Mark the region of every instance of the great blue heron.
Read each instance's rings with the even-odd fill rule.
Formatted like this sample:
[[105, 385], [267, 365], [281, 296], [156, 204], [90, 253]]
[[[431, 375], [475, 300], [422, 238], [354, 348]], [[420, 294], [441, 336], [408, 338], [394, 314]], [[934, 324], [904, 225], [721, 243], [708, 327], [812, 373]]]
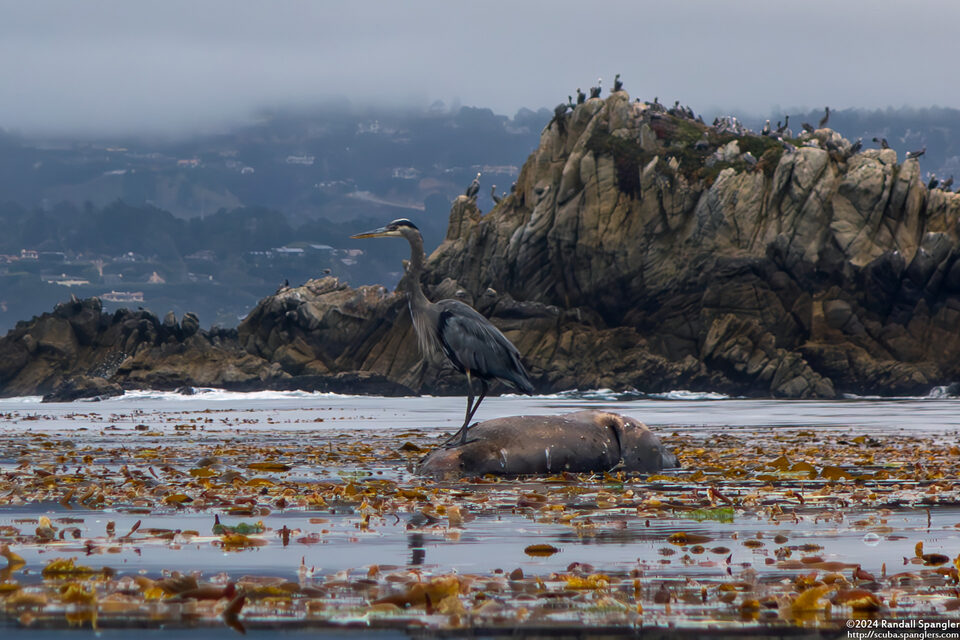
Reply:
[[[425, 261], [422, 236], [418, 228], [409, 219], [397, 219], [381, 228], [351, 236], [355, 239], [386, 237], [403, 237], [410, 243], [411, 257], [404, 282], [410, 312], [421, 353], [429, 360], [437, 361], [440, 353], [467, 378], [468, 396], [465, 418], [462, 428], [460, 444], [466, 443], [466, 434], [470, 422], [487, 393], [489, 380], [500, 380], [527, 394], [532, 394], [534, 389], [522, 364], [516, 347], [494, 326], [483, 316], [467, 304], [453, 299], [444, 299], [432, 304], [426, 297], [420, 283]], [[472, 383], [474, 376], [481, 380], [481, 392], [475, 404]]]

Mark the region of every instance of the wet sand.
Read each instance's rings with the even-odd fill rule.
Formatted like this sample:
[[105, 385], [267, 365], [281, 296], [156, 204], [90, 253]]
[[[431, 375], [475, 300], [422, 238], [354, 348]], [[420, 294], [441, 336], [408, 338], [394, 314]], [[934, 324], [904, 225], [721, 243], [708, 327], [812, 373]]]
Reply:
[[599, 632], [677, 627], [693, 632], [771, 633], [792, 630], [840, 632], [851, 617], [956, 619], [960, 510], [955, 400], [867, 401], [808, 403], [703, 400], [615, 402], [610, 398], [491, 399], [484, 412], [503, 414], [560, 412], [587, 407], [614, 409], [648, 421], [679, 455], [684, 468], [651, 476], [603, 474], [516, 479], [479, 478], [460, 483], [431, 483], [411, 473], [417, 460], [454, 428], [461, 398], [388, 399], [310, 396], [234, 397], [221, 399], [141, 396], [111, 402], [56, 405], [0, 401], [0, 544], [7, 544], [10, 568], [0, 565], [0, 630], [49, 637], [60, 627], [203, 629], [249, 628], [371, 630], [417, 634], [526, 631], [577, 632], [587, 625]]

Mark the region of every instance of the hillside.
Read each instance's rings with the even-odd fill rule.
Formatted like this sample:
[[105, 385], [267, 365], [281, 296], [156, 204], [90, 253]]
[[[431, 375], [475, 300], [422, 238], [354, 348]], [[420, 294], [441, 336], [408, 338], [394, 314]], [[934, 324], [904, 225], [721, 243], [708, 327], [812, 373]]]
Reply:
[[[603, 387], [649, 391], [689, 388], [758, 396], [833, 397], [841, 393], [916, 394], [960, 378], [960, 271], [957, 223], [960, 195], [925, 187], [915, 158], [899, 163], [895, 150], [859, 150], [829, 128], [788, 141], [700, 123], [683, 110], [668, 112], [657, 104], [632, 102], [624, 91], [591, 100], [552, 120], [520, 173], [516, 191], [485, 216], [464, 196], [453, 203], [446, 239], [429, 258], [425, 283], [432, 298], [460, 296], [492, 319], [518, 347], [540, 391]], [[111, 353], [125, 356], [108, 377], [122, 386], [177, 386], [182, 384], [327, 388], [339, 383], [356, 390], [458, 392], [461, 379], [420, 366], [404, 299], [377, 286], [353, 289], [329, 277], [263, 299], [235, 332], [193, 333], [228, 360], [242, 353], [244, 365], [231, 374], [199, 364], [174, 330], [103, 341], [112, 319], [80, 349], [85, 373]], [[0, 355], [23, 364], [0, 369], [0, 382], [8, 394], [49, 389], [80, 365], [61, 359], [42, 381], [37, 363], [51, 361], [42, 348], [26, 349], [27, 337], [44, 332], [45, 318], [22, 324], [0, 343]], [[57, 312], [69, 324], [72, 311], [63, 307]]]

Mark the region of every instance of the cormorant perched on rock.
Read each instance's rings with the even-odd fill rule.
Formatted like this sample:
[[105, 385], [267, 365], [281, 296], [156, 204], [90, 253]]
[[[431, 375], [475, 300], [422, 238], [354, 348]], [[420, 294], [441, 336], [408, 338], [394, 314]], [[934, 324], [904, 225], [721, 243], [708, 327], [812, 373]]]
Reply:
[[290, 288], [289, 280], [285, 278], [285, 279], [281, 285], [277, 288], [276, 293], [277, 294], [281, 293], [281, 292]]
[[801, 123], [802, 128], [805, 132], [812, 133], [815, 131], [814, 127], [810, 124], [806, 122]]
[[828, 105], [825, 109], [825, 115], [821, 119], [818, 124], [818, 128], [824, 128], [827, 124], [829, 120], [830, 114], [830, 110]]
[[614, 81], [613, 92], [620, 92], [623, 88], [623, 84], [620, 78], [620, 73], [616, 73]]
[[874, 143], [876, 143], [880, 145], [882, 149], [888, 149], [890, 148], [888, 142], [885, 138], [881, 138], [875, 137], [872, 139]]
[[928, 190], [936, 189], [939, 184], [939, 180], [936, 178], [935, 174], [932, 174], [930, 179], [927, 185]]
[[586, 98], [586, 94], [578, 87], [576, 91], [577, 91], [577, 98], [576, 103], [578, 104], [582, 104], [585, 102]]
[[567, 105], [569, 109], [571, 109], [575, 108], [575, 104], [571, 95], [568, 95], [568, 101]]
[[925, 145], [921, 150], [917, 151], [909, 151], [905, 154], [907, 159], [918, 158], [924, 155], [926, 151]]
[[861, 137], [851, 146], [850, 151], [850, 155], [854, 155], [860, 152], [862, 148], [863, 142]]
[[762, 129], [761, 134], [761, 135], [765, 136], [769, 136], [771, 132], [771, 124], [769, 119], [767, 119]]
[[591, 87], [590, 92], [590, 98], [599, 98], [601, 91], [602, 78], [598, 78], [597, 82], [597, 86]]
[[945, 191], [949, 191], [954, 183], [954, 179], [952, 175], [951, 177], [944, 181], [940, 186], [941, 189]]
[[501, 200], [501, 197], [497, 196], [496, 191], [496, 185], [494, 184], [495, 185], [491, 185], [491, 197], [492, 199], [495, 204], [499, 204]]
[[479, 179], [481, 175], [481, 172], [478, 172], [475, 179], [470, 184], [465, 191], [465, 195], [469, 198], [476, 199], [477, 195], [479, 191]]

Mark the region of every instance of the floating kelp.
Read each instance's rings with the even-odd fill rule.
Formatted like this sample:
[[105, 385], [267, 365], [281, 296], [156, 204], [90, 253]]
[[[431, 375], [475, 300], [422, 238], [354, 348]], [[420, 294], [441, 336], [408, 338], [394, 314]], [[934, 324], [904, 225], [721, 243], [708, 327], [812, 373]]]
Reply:
[[297, 431], [242, 433], [244, 416], [226, 411], [169, 416], [170, 426], [139, 416], [111, 416], [113, 423], [145, 424], [146, 429], [0, 433], [0, 526], [0, 615], [10, 624], [117, 626], [225, 624], [239, 631], [257, 625], [432, 629], [580, 629], [586, 626], [631, 631], [640, 626], [755, 628], [801, 625], [843, 630], [847, 616], [914, 616], [921, 601], [925, 619], [956, 615], [960, 539], [960, 457], [954, 443], [931, 435], [874, 435], [791, 429], [745, 434], [676, 434], [664, 440], [680, 457], [684, 469], [651, 476], [626, 473], [560, 474], [518, 479], [475, 477], [452, 483], [414, 477], [411, 465], [438, 441], [430, 432], [411, 431], [374, 433]]

